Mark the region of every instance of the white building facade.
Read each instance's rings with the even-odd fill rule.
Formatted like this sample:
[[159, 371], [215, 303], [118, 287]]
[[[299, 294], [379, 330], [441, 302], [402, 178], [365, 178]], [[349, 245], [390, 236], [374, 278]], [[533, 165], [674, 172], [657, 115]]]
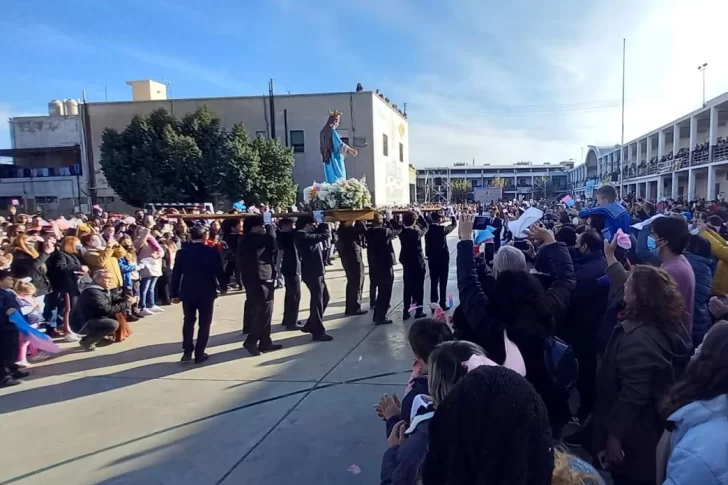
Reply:
[[622, 184], [624, 193], [650, 200], [660, 200], [666, 198], [680, 198], [690, 201], [702, 198], [713, 200], [728, 193], [728, 92], [711, 100], [704, 106], [621, 146], [607, 147], [590, 146], [584, 164], [575, 167], [570, 174], [570, 181], [577, 195], [582, 194], [589, 179], [602, 183], [608, 183], [618, 187]]
[[67, 116], [63, 110], [52, 112], [46, 116], [28, 116], [11, 118], [10, 123], [11, 148], [0, 150], [0, 156], [12, 157], [12, 164], [0, 164], [0, 206], [8, 206], [12, 200], [18, 200], [24, 209], [30, 212], [40, 211], [52, 217], [63, 213], [68, 214], [88, 204], [88, 195], [81, 156], [82, 134], [79, 115], [76, 110]]
[[533, 164], [529, 162], [524, 162], [511, 165], [463, 165], [421, 168], [417, 168], [417, 178], [416, 193], [419, 202], [430, 203], [443, 203], [452, 202], [452, 184], [458, 180], [464, 180], [468, 182], [471, 188], [492, 186], [498, 183], [502, 183], [504, 199], [554, 197], [561, 193], [569, 192], [570, 188], [568, 183], [570, 171], [573, 167], [573, 162], [567, 161], [558, 163]]

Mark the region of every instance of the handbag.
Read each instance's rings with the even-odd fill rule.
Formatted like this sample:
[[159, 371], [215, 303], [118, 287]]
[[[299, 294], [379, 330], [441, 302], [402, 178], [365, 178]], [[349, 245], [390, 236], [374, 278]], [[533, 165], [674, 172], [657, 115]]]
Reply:
[[120, 312], [115, 314], [115, 318], [118, 322], [119, 326], [114, 335], [115, 342], [121, 342], [127, 339], [132, 333], [131, 328], [124, 314]]

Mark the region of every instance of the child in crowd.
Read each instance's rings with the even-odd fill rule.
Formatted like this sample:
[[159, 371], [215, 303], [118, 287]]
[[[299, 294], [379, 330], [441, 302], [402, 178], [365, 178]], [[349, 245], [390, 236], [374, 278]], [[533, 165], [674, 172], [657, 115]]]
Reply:
[[[145, 266], [137, 261], [137, 256], [131, 236], [125, 234], [120, 240], [120, 244], [126, 252], [125, 256], [119, 259], [119, 264], [122, 275], [123, 285], [122, 293], [126, 296], [138, 297], [140, 294], [140, 272]], [[126, 317], [129, 322], [137, 321], [145, 316], [140, 313], [139, 305], [135, 303], [128, 311]]]
[[387, 436], [389, 436], [395, 424], [400, 420], [409, 421], [413, 400], [418, 394], [429, 394], [427, 380], [427, 368], [430, 355], [434, 348], [443, 342], [455, 340], [452, 332], [446, 323], [430, 318], [422, 318], [414, 322], [409, 329], [408, 339], [415, 358], [414, 369], [401, 404], [396, 394], [382, 396], [376, 408], [377, 414], [387, 421]]
[[[37, 329], [44, 320], [40, 306], [35, 302], [36, 288], [32, 283], [23, 281], [16, 281], [14, 287], [20, 311], [30, 326]], [[33, 357], [35, 361], [46, 360], [51, 355], [45, 352], [39, 351], [30, 345], [30, 341], [21, 335], [20, 337], [18, 358], [16, 364], [22, 368], [31, 366], [27, 359], [29, 355]]]
[[20, 384], [19, 379], [29, 376], [27, 372], [22, 372], [15, 363], [17, 359], [19, 351], [19, 333], [16, 326], [9, 318], [14, 312], [21, 311], [15, 294], [12, 290], [14, 283], [14, 279], [10, 270], [0, 270], [0, 388], [13, 386]]
[[596, 197], [599, 204], [596, 208], [584, 209], [579, 212], [579, 218], [586, 220], [590, 218], [590, 225], [595, 229], [601, 232], [605, 240], [611, 241], [619, 228], [626, 234], [630, 234], [631, 226], [631, 218], [621, 202], [617, 200], [617, 193], [615, 188], [609, 185], [606, 185], [599, 188], [596, 192]]

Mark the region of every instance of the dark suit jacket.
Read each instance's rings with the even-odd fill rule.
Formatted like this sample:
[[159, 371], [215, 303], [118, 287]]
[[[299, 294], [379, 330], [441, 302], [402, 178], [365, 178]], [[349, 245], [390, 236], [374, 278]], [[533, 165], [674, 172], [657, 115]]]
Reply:
[[322, 276], [325, 274], [324, 266], [321, 248], [323, 243], [330, 240], [330, 234], [328, 224], [319, 224], [318, 228], [309, 232], [300, 230], [295, 232], [295, 243], [297, 247], [301, 261], [301, 272], [303, 281], [310, 281]]
[[275, 277], [276, 253], [276, 243], [275, 232], [271, 225], [267, 225], [265, 234], [261, 234], [249, 232], [240, 237], [238, 244], [238, 252], [237, 256], [242, 278], [245, 281], [255, 282], [260, 281], [272, 281]]
[[425, 267], [425, 261], [421, 241], [422, 237], [427, 233], [429, 225], [421, 215], [414, 226], [410, 228], [404, 227], [399, 235], [401, 246], [399, 260], [403, 266], [418, 266]]
[[342, 259], [342, 264], [345, 259], [347, 263], [360, 263], [362, 260], [362, 254], [361, 252], [363, 239], [366, 229], [362, 222], [358, 221], [354, 225], [348, 226], [340, 225], [338, 229], [338, 242], [337, 247]]
[[444, 226], [437, 224], [430, 225], [425, 236], [426, 247], [425, 250], [429, 261], [432, 262], [449, 261], [449, 256], [450, 252], [448, 248], [446, 238], [457, 226], [457, 222], [453, 216], [450, 225]]
[[401, 233], [401, 227], [393, 228], [388, 223], [384, 226], [376, 227], [372, 227], [366, 230], [368, 264], [370, 268], [382, 269], [387, 270], [397, 263], [394, 249], [391, 241]]
[[189, 300], [212, 298], [216, 298], [218, 285], [222, 289], [227, 289], [221, 259], [217, 250], [200, 243], [185, 243], [176, 255], [170, 288], [170, 297]]
[[278, 231], [276, 242], [278, 250], [283, 252], [282, 253], [281, 273], [286, 277], [292, 277], [301, 274], [301, 265], [298, 250], [295, 244], [295, 232], [284, 232]]

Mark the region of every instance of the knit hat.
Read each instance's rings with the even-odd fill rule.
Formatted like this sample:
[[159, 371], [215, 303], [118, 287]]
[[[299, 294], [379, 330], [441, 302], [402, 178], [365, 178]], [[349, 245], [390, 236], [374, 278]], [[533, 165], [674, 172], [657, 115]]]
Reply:
[[554, 464], [551, 430], [545, 405], [536, 391], [523, 377], [505, 367], [483, 366], [474, 370], [461, 379], [438, 407], [429, 427], [430, 439], [428, 452], [422, 468], [422, 483], [426, 485], [550, 485]]

